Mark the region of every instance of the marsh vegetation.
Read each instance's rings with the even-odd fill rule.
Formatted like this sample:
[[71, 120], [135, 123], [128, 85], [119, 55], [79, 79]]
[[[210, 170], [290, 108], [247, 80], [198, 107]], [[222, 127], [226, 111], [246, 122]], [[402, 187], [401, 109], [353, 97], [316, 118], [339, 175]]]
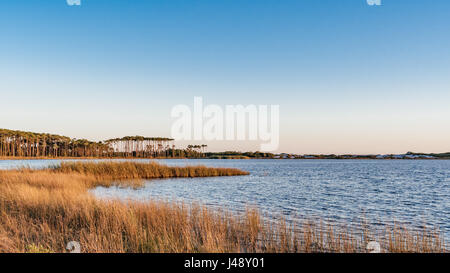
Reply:
[[66, 244], [70, 241], [79, 241], [83, 252], [366, 252], [366, 244], [372, 240], [379, 240], [384, 242], [382, 246], [385, 252], [445, 252], [445, 245], [439, 233], [431, 230], [417, 232], [401, 227], [395, 227], [377, 235], [371, 235], [368, 229], [357, 235], [344, 227], [308, 221], [297, 224], [290, 224], [282, 220], [276, 223], [267, 221], [256, 209], [248, 209], [246, 213], [237, 215], [226, 211], [214, 210], [201, 205], [151, 201], [144, 202], [109, 200], [99, 200], [89, 194], [89, 189], [99, 186], [108, 186], [141, 187], [144, 179], [176, 177], [224, 176], [245, 175], [249, 173], [234, 169], [198, 167], [170, 167], [153, 163], [115, 162], [101, 163], [64, 163], [58, 166], [40, 170], [25, 169], [0, 171], [0, 252], [65, 252]]

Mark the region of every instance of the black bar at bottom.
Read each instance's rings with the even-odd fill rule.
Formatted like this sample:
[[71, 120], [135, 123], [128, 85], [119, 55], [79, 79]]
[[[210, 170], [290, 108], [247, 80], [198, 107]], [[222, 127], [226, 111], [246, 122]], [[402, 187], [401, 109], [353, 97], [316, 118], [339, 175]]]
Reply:
[[253, 272], [308, 272], [327, 269], [363, 272], [377, 270], [383, 272], [388, 269], [392, 270], [396, 268], [404, 270], [416, 269], [425, 265], [430, 270], [437, 265], [447, 267], [450, 255], [446, 254], [0, 254], [0, 263], [5, 269], [8, 263], [16, 270], [22, 269], [32, 272], [38, 269], [52, 269], [59, 271], [75, 270], [77, 272], [96, 270], [100, 272], [116, 271], [129, 272]]

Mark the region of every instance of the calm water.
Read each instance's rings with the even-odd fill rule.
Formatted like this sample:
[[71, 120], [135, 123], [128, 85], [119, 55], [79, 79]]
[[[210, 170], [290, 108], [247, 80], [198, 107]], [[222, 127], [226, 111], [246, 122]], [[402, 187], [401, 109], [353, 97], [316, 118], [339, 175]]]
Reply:
[[[333, 221], [356, 222], [363, 216], [367, 220], [375, 223], [396, 221], [413, 226], [429, 225], [438, 226], [444, 232], [447, 242], [450, 236], [450, 161], [443, 160], [261, 160], [156, 160], [169, 165], [195, 165], [200, 164], [209, 166], [234, 167], [249, 171], [250, 176], [154, 180], [148, 181], [142, 189], [118, 188], [97, 188], [91, 191], [98, 197], [143, 200], [161, 200], [195, 202], [211, 206], [223, 207], [236, 211], [242, 211], [248, 206], [256, 206], [269, 216], [283, 214], [289, 218], [314, 216]], [[38, 169], [60, 161], [36, 160], [34, 161], [0, 161], [0, 169], [28, 166]]]

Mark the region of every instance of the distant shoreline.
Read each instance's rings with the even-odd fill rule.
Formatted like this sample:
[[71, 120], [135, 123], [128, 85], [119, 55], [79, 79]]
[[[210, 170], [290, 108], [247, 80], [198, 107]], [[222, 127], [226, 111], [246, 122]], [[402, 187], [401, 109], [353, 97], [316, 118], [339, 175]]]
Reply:
[[153, 157], [149, 158], [133, 157], [0, 157], [0, 161], [9, 160], [132, 160], [141, 159], [145, 160], [158, 159], [170, 160], [171, 159], [180, 159], [191, 160], [206, 159], [229, 160], [253, 160], [257, 159], [272, 160], [380, 160], [378, 161], [387, 160], [450, 160], [450, 157], [434, 158], [371, 158], [367, 157], [349, 158], [323, 158], [319, 157], [313, 158], [270, 158], [266, 157], [256, 158], [224, 157], [220, 158], [214, 157], [200, 157], [196, 158], [178, 157]]
[[436, 159], [450, 159], [450, 152], [444, 153], [423, 153], [409, 152], [402, 154], [304, 154], [251, 151], [244, 152], [236, 151], [208, 152], [206, 144], [189, 145], [185, 148], [177, 148], [174, 143], [174, 139], [165, 137], [128, 136], [96, 142], [85, 139], [77, 139], [59, 135], [44, 133], [29, 132], [5, 129], [0, 129], [0, 160], [53, 159], [165, 159], [317, 159], [333, 159], [340, 160], [349, 159], [353, 160], [364, 159], [385, 160], [389, 159], [393, 160]]

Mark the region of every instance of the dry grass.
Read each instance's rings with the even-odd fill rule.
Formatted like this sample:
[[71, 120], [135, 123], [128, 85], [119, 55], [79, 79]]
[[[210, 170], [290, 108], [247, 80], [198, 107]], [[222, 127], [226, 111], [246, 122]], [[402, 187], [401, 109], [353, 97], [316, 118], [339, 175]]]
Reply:
[[105, 180], [120, 179], [118, 180], [131, 179], [151, 179], [177, 177], [200, 177], [225, 176], [248, 175], [249, 173], [241, 170], [229, 168], [210, 168], [203, 166], [171, 167], [152, 162], [150, 163], [123, 162], [104, 162], [94, 163], [73, 162], [69, 163], [63, 163], [59, 166], [55, 167], [54, 171], [67, 174], [76, 173], [86, 175], [93, 175], [98, 179]]
[[243, 216], [209, 209], [203, 206], [158, 202], [138, 202], [102, 201], [96, 199], [88, 193], [88, 189], [98, 186], [124, 185], [138, 187], [143, 183], [135, 178], [193, 177], [200, 176], [242, 175], [247, 173], [232, 169], [218, 169], [202, 167], [168, 167], [153, 163], [145, 164], [121, 162], [123, 163], [64, 163], [59, 167], [43, 170], [20, 170], [0, 171], [0, 252], [66, 252], [65, 247], [68, 241], [79, 241], [83, 252], [365, 252], [365, 245], [372, 240], [383, 241], [382, 249], [387, 252], [445, 252], [445, 246], [438, 232], [424, 230], [420, 233], [415, 233], [403, 228], [386, 229], [382, 234], [374, 236], [365, 230], [358, 235], [343, 227], [311, 222], [306, 222], [298, 226], [290, 226], [284, 220], [272, 225], [263, 219], [256, 210], [249, 210]]

